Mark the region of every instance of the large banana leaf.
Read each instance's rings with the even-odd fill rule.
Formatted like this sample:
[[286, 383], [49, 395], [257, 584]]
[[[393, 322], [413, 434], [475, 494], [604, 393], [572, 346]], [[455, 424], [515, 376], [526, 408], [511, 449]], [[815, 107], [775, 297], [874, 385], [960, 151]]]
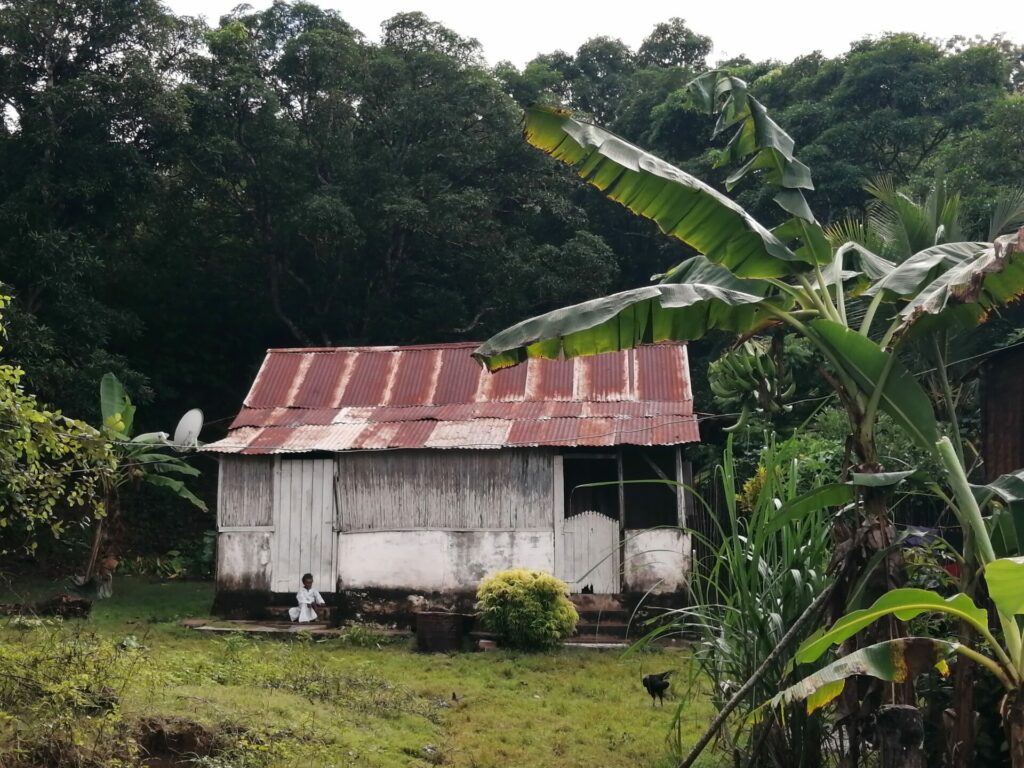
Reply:
[[713, 262], [723, 265], [740, 277], [754, 278], [783, 277], [806, 268], [801, 258], [733, 201], [698, 179], [597, 126], [574, 119], [566, 111], [547, 107], [531, 107], [524, 114], [524, 136], [529, 143], [574, 168], [579, 175], [614, 200], [624, 205], [637, 214], [655, 221], [662, 231], [686, 243]]
[[947, 599], [932, 591], [913, 588], [903, 588], [889, 591], [880, 597], [868, 608], [851, 612], [836, 622], [828, 631], [811, 637], [798, 648], [796, 655], [796, 663], [810, 663], [816, 660], [834, 645], [839, 645], [879, 619], [889, 616], [894, 616], [903, 621], [908, 621], [923, 613], [930, 612], [940, 612], [966, 621], [979, 631], [987, 632], [987, 612], [976, 605], [967, 595], [957, 594]]
[[715, 131], [716, 135], [738, 123], [738, 127], [717, 164], [721, 165], [742, 160], [752, 154], [756, 155], [727, 179], [727, 186], [730, 190], [749, 172], [755, 170], [765, 171], [764, 180], [771, 184], [793, 190], [814, 189], [809, 168], [794, 157], [795, 142], [768, 114], [764, 106], [749, 94], [745, 81], [720, 71], [710, 71], [694, 79], [687, 87], [692, 98], [709, 113], [719, 109], [720, 115]]
[[913, 297], [942, 274], [965, 261], [973, 258], [992, 246], [988, 243], [978, 242], [957, 242], [937, 245], [918, 252], [890, 270], [874, 283], [865, 291], [866, 295], [872, 296], [879, 292], [884, 292], [883, 299], [891, 301]]
[[991, 598], [997, 610], [1003, 615], [1008, 617], [1024, 614], [1024, 557], [998, 559], [989, 563], [985, 568], [985, 578]]
[[948, 674], [947, 658], [957, 650], [959, 645], [955, 643], [927, 638], [911, 637], [882, 642], [856, 651], [826, 666], [779, 693], [771, 700], [772, 706], [777, 706], [806, 700], [808, 714], [826, 705], [842, 693], [847, 678], [859, 675], [869, 676], [888, 682], [903, 682], [914, 677], [931, 668], [936, 668], [944, 675]]
[[888, 366], [889, 372], [883, 384], [879, 407], [893, 418], [916, 444], [929, 452], [934, 452], [939, 433], [932, 405], [926, 393], [899, 359], [892, 359], [893, 353], [884, 351], [869, 339], [836, 322], [825, 320], [817, 320], [810, 323], [811, 328], [822, 343], [826, 346], [863, 391], [871, 394], [876, 388]]
[[530, 357], [574, 357], [632, 348], [640, 344], [669, 340], [693, 340], [701, 337], [714, 328], [741, 334], [763, 324], [762, 297], [703, 283], [661, 284], [623, 292], [554, 311], [519, 323], [495, 335], [472, 353], [492, 371], [517, 364]]
[[953, 265], [921, 289], [901, 311], [901, 333], [911, 329], [917, 332], [925, 332], [955, 324], [969, 326], [982, 321], [992, 309], [1009, 303], [1024, 294], [1024, 230], [1017, 234], [1001, 237], [994, 243]]

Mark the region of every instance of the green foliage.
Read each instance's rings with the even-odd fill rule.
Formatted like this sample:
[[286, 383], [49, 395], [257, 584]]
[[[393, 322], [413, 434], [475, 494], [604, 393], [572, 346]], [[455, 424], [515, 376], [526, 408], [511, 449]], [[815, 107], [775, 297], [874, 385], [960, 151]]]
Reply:
[[136, 408], [127, 395], [122, 384], [113, 373], [106, 373], [100, 381], [100, 400], [103, 423], [101, 430], [110, 442], [118, 460], [117, 470], [110, 478], [106, 489], [108, 503], [119, 508], [119, 497], [122, 487], [143, 482], [165, 489], [205, 511], [206, 503], [194, 494], [179, 477], [197, 477], [201, 472], [177, 454], [178, 448], [170, 444], [166, 433], [146, 433], [134, 435], [133, 427]]
[[477, 590], [478, 608], [484, 625], [499, 636], [501, 643], [506, 647], [525, 650], [548, 650], [554, 648], [574, 631], [579, 617], [575, 608], [568, 598], [569, 590], [565, 583], [549, 574], [523, 569], [512, 569], [496, 573], [481, 582]]
[[[103, 514], [102, 489], [117, 467], [117, 460], [107, 440], [91, 426], [41, 406], [35, 396], [26, 392], [23, 383], [24, 372], [20, 367], [0, 362], [0, 529], [0, 553], [36, 550], [40, 537], [60, 538], [69, 527], [84, 526]], [[0, 295], [0, 338], [6, 334], [2, 313], [10, 298]]]
[[[670, 613], [672, 623], [664, 630], [696, 634], [694, 658], [710, 682], [714, 703], [720, 708], [748, 678], [827, 583], [826, 572], [831, 558], [830, 535], [832, 515], [821, 505], [782, 526], [772, 525], [780, 504], [796, 498], [805, 475], [803, 463], [796, 459], [790, 440], [778, 444], [769, 436], [754, 482], [744, 482], [737, 473], [730, 440], [716, 473], [725, 501], [720, 543], [705, 561], [694, 563], [692, 607]], [[783, 657], [774, 663], [735, 715], [723, 745], [752, 765], [769, 764], [816, 765], [821, 758], [824, 722], [795, 711], [778, 721], [768, 718], [752, 731], [748, 718], [758, 706], [791, 680], [794, 673]], [[780, 729], [779, 738], [761, 738], [763, 729]], [[755, 753], [758, 744], [771, 753]]]
[[143, 661], [141, 649], [121, 648], [117, 643], [82, 632], [39, 629], [32, 632], [30, 642], [0, 644], [0, 741], [0, 763], [18, 766], [46, 765], [67, 768], [134, 765], [138, 752], [131, 729], [122, 716], [118, 695], [134, 670]]

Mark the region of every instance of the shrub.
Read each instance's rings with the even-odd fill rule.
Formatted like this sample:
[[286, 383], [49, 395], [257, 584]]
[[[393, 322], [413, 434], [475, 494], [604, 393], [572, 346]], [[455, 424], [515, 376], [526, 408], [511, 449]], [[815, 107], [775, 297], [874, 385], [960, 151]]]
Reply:
[[525, 569], [512, 569], [495, 573], [480, 584], [477, 592], [478, 606], [484, 626], [498, 635], [502, 644], [508, 647], [525, 650], [544, 650], [553, 648], [574, 631], [579, 617], [575, 608], [568, 598], [568, 586], [562, 581], [549, 574]]

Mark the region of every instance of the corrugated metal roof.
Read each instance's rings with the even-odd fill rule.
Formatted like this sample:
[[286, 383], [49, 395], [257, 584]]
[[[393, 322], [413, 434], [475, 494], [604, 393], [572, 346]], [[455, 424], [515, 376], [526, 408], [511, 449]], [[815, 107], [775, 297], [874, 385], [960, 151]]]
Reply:
[[255, 454], [422, 448], [492, 448], [554, 446], [667, 445], [699, 441], [698, 425], [694, 416], [686, 347], [680, 343], [649, 345], [633, 350], [565, 360], [532, 359], [515, 367], [488, 374], [470, 355], [475, 343], [430, 346], [270, 349], [227, 437], [202, 449], [209, 452]]

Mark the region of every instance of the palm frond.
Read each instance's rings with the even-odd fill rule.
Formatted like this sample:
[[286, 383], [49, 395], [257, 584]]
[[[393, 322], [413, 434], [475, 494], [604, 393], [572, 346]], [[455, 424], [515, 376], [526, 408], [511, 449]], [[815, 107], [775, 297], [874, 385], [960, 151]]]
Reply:
[[998, 199], [993, 209], [989, 224], [988, 239], [993, 240], [1000, 235], [1005, 234], [1024, 225], [1024, 187], [1020, 187], [1004, 197]]

